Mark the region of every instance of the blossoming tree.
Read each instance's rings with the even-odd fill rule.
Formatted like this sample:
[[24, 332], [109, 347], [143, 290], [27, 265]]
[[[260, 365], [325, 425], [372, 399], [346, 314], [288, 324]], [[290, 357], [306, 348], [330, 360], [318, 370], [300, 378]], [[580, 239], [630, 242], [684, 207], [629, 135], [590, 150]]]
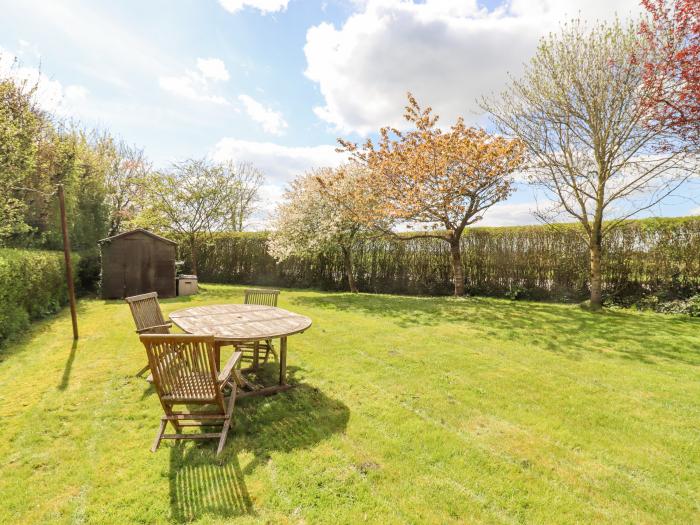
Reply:
[[659, 124], [673, 131], [677, 138], [697, 152], [700, 145], [700, 0], [642, 0], [642, 4], [650, 15], [650, 19], [642, 23], [641, 32], [651, 52], [645, 63], [645, 86], [651, 111], [651, 117], [654, 124]]
[[[312, 256], [339, 248], [343, 253], [344, 268], [350, 290], [354, 293], [358, 291], [353, 272], [352, 251], [358, 237], [363, 231], [367, 232], [367, 224], [360, 221], [351, 213], [370, 203], [371, 199], [358, 200], [357, 183], [363, 171], [360, 165], [349, 164], [336, 169], [323, 168], [310, 171], [294, 180], [276, 210], [272, 223], [272, 231], [268, 245], [270, 253], [279, 261], [295, 256]], [[333, 198], [322, 189], [331, 184], [334, 190]], [[336, 198], [342, 200], [342, 205], [337, 202]]]
[[[339, 151], [348, 152], [355, 161], [366, 167], [367, 171], [357, 179], [355, 189], [358, 198], [353, 202], [363, 204], [354, 208], [354, 216], [373, 229], [382, 228], [384, 233], [402, 239], [410, 239], [419, 236], [433, 237], [445, 240], [450, 246], [455, 296], [464, 295], [465, 287], [460, 246], [460, 240], [466, 227], [480, 220], [490, 207], [508, 197], [511, 192], [512, 174], [522, 165], [524, 148], [520, 141], [492, 135], [483, 130], [466, 126], [461, 117], [446, 131], [437, 126], [438, 118], [429, 107], [423, 109], [409, 92], [404, 116], [411, 128], [408, 132], [385, 126], [380, 131], [378, 144], [369, 139], [363, 146], [341, 139]], [[397, 227], [413, 228], [414, 234], [397, 234]], [[372, 199], [376, 205], [367, 205], [367, 199]], [[342, 205], [343, 201], [337, 195], [335, 200]], [[333, 193], [332, 185], [328, 191]]]

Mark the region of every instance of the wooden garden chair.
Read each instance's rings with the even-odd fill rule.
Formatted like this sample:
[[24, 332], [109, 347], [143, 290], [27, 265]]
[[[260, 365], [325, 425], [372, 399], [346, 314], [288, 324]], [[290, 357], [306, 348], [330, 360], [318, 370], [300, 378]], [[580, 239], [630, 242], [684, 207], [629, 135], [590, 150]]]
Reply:
[[[260, 363], [266, 363], [271, 354], [276, 356], [272, 339], [267, 340], [238, 344], [237, 347], [242, 353], [241, 363], [246, 362], [251, 363], [251, 369], [257, 369]], [[271, 289], [245, 289], [244, 304], [252, 304], [276, 307], [280, 291]], [[260, 351], [264, 351], [264, 355], [261, 360]]]
[[[155, 387], [165, 414], [161, 419], [160, 427], [150, 451], [155, 452], [163, 439], [218, 439], [217, 456], [222, 452], [231, 425], [237, 390], [234, 374], [234, 369], [241, 357], [241, 352], [234, 352], [222, 370], [218, 372], [213, 336], [186, 334], [142, 334], [140, 338], [146, 349]], [[214, 406], [213, 410], [198, 412], [173, 411], [174, 405], [191, 405]], [[183, 427], [198, 427], [221, 426], [221, 432], [190, 433], [184, 434]], [[174, 427], [176, 434], [164, 434], [168, 423]], [[223, 390], [228, 386], [232, 387], [230, 395], [226, 401]]]
[[[136, 327], [136, 334], [166, 334], [170, 333], [171, 322], [165, 320], [159, 305], [157, 292], [153, 292], [125, 298], [129, 305]], [[150, 368], [148, 364], [136, 374], [140, 375]], [[153, 377], [149, 376], [149, 382]]]

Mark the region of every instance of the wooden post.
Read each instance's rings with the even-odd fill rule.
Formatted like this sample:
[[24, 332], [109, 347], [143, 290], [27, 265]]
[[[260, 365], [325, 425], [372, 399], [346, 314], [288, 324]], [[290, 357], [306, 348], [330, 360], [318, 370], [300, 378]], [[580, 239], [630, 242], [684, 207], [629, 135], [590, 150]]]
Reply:
[[279, 386], [286, 386], [286, 371], [287, 349], [287, 336], [280, 337], [280, 357], [279, 368], [280, 366], [279, 375]]
[[74, 341], [78, 339], [78, 331], [75, 292], [74, 285], [70, 251], [71, 251], [68, 233], [65, 206], [64, 191], [63, 184], [58, 184], [58, 193], [62, 233], [63, 239], [64, 256], [66, 271], [66, 275], [72, 324]]

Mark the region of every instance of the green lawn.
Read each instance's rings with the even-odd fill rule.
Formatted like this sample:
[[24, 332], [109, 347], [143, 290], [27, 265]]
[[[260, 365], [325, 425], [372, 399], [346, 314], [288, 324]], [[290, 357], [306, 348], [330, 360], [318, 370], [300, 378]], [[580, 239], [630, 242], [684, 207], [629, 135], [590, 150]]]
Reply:
[[[87, 299], [78, 305], [82, 339], [72, 347], [68, 312], [35, 325], [26, 338], [0, 351], [0, 415], [4, 438], [0, 444], [0, 523], [170, 523], [438, 523], [700, 523], [700, 321], [685, 318], [620, 311], [592, 314], [573, 306], [486, 299], [423, 298], [283, 291], [280, 306], [310, 316], [315, 324], [307, 333], [290, 338], [289, 369], [295, 389], [273, 397], [242, 399], [235, 413], [236, 425], [219, 464], [213, 442], [164, 443], [156, 454], [148, 452], [161, 410], [155, 393], [143, 379], [134, 376], [146, 360], [134, 331], [126, 304]], [[242, 288], [208, 285], [200, 296], [163, 301], [165, 313], [188, 305], [242, 301]]]

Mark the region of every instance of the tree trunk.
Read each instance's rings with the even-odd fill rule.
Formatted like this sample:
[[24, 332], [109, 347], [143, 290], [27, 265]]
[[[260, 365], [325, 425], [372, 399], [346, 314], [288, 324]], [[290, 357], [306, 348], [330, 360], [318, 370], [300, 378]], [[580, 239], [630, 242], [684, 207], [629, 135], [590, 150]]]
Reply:
[[351, 252], [349, 248], [343, 246], [342, 248], [344, 263], [345, 272], [347, 277], [349, 288], [352, 293], [358, 293], [357, 285], [356, 284], [353, 273], [353, 267], [352, 263]]
[[600, 232], [595, 232], [591, 234], [590, 245], [590, 305], [592, 310], [600, 310], [602, 307], [602, 272], [601, 268], [602, 250], [602, 245]]
[[197, 275], [197, 254], [196, 239], [193, 235], [190, 240], [191, 254], [191, 268], [192, 274]]
[[460, 241], [461, 235], [454, 235], [449, 239], [453, 272], [454, 288], [454, 296], [461, 296], [465, 294], [464, 277], [460, 246]]

